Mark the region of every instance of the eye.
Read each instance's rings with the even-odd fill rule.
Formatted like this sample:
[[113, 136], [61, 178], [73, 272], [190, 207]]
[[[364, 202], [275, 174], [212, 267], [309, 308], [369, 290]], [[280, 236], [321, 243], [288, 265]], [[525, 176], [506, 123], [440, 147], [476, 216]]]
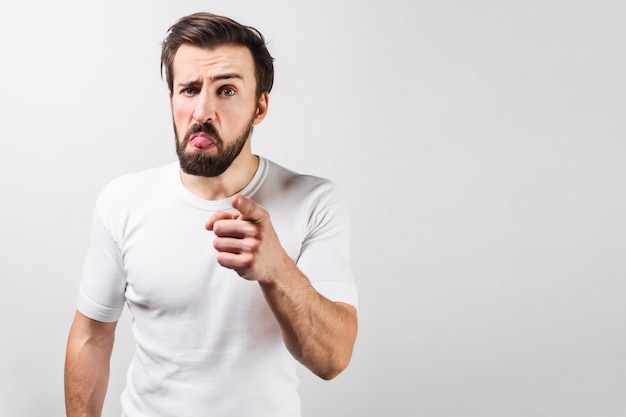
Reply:
[[187, 87], [183, 89], [182, 88], [181, 93], [184, 95], [189, 96], [197, 94], [198, 90], [196, 87]]
[[224, 87], [219, 90], [219, 94], [220, 94], [227, 97], [234, 96], [236, 93], [235, 89], [228, 87]]

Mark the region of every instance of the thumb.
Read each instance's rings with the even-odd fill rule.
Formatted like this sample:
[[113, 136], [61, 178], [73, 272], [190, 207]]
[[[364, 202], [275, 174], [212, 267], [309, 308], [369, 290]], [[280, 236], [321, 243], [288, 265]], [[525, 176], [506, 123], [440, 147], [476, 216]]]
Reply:
[[267, 213], [265, 209], [261, 206], [251, 199], [244, 196], [240, 194], [237, 194], [232, 197], [231, 204], [241, 215], [242, 219], [256, 223], [262, 222], [265, 218]]

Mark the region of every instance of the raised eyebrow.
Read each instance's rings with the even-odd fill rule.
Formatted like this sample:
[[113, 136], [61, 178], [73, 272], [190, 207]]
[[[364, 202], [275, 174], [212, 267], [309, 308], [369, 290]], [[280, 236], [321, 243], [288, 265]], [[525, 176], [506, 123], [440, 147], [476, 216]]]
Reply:
[[219, 74], [211, 77], [211, 81], [216, 81], [234, 79], [239, 79], [243, 80], [243, 76], [239, 74], [235, 73], [226, 73], [224, 74]]

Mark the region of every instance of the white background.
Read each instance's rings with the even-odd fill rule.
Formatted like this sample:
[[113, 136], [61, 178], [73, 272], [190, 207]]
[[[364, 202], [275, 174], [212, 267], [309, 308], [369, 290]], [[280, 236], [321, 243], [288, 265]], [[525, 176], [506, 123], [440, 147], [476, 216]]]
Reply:
[[[66, 336], [71, 322], [94, 201], [105, 183], [117, 176], [175, 160], [166, 88], [159, 75], [160, 44], [168, 27], [182, 15], [201, 10], [225, 14], [264, 32], [276, 61], [276, 81], [267, 118], [255, 131], [254, 150], [297, 171], [331, 178], [340, 186], [351, 207], [353, 234], [352, 257], [360, 293], [360, 332], [351, 367], [333, 382], [322, 382], [303, 371], [302, 395], [304, 416], [418, 416], [429, 417], [626, 416], [626, 261], [626, 23], [626, 3], [617, 1], [462, 1], [186, 1], [32, 1], [0, 3], [1, 196], [0, 237], [0, 416], [63, 416], [63, 365]], [[119, 395], [133, 344], [126, 311], [119, 327], [105, 416], [119, 416]]]

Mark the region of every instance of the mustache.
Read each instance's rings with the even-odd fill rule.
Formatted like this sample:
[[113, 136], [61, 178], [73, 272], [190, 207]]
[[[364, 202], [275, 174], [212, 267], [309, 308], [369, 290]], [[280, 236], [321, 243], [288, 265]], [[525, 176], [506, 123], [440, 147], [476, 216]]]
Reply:
[[191, 136], [198, 133], [204, 133], [214, 138], [219, 147], [222, 143], [222, 139], [217, 131], [214, 126], [210, 123], [194, 123], [188, 130], [184, 138], [183, 144], [187, 144]]

